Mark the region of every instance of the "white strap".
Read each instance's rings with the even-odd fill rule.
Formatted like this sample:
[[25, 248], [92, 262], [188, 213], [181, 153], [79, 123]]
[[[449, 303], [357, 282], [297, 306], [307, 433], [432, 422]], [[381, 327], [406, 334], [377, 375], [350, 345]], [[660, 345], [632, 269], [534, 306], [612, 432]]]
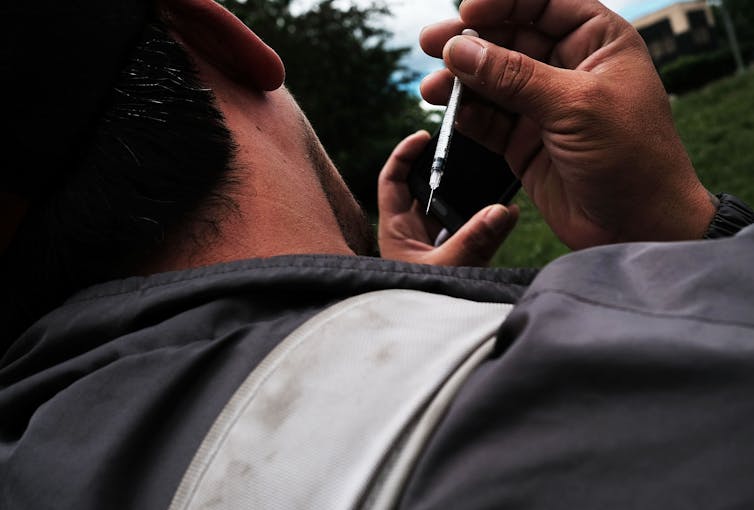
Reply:
[[457, 369], [443, 386], [423, 413], [417, 415], [401, 443], [395, 445], [388, 459], [376, 474], [375, 481], [365, 494], [361, 507], [365, 510], [380, 510], [394, 508], [427, 442], [459, 389], [473, 370], [493, 353], [496, 341], [496, 337], [492, 337], [482, 345]]
[[[387, 290], [350, 298], [318, 314], [285, 339], [259, 366], [238, 389], [212, 427], [188, 469], [171, 504], [171, 509], [229, 508], [278, 509], [348, 509], [360, 504], [371, 489], [370, 505], [392, 500], [408, 473], [419, 446], [442, 415], [437, 399], [445, 405], [451, 400], [439, 390], [450, 380], [450, 388], [461, 385], [451, 377], [479, 348], [488, 342], [511, 309], [511, 305], [478, 303], [414, 291]], [[397, 468], [381, 478], [378, 489], [373, 490], [376, 476], [402, 438], [405, 446], [413, 445], [393, 465]], [[433, 418], [416, 421], [426, 409]]]

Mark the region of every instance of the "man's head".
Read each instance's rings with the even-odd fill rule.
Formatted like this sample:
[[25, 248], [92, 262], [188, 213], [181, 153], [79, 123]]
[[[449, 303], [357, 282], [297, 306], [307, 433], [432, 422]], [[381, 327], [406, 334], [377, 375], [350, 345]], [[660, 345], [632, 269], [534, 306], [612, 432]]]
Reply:
[[284, 73], [283, 63], [276, 53], [223, 7], [210, 0], [164, 0], [161, 16], [191, 57], [201, 81], [211, 88], [217, 105], [237, 145], [233, 164], [238, 184], [234, 195], [240, 214], [223, 222], [224, 241], [202, 254], [210, 259], [194, 258], [189, 265], [292, 253], [351, 253], [368, 254], [374, 251], [373, 232], [366, 223], [362, 212], [322, 147], [300, 108], [282, 84]]
[[[79, 32], [90, 36], [89, 44], [101, 44], [102, 51], [92, 53], [104, 63], [76, 61], [70, 68], [56, 64], [48, 77], [37, 69], [15, 86], [20, 90], [24, 81], [49, 80], [30, 87], [38, 95], [64, 81], [63, 90], [79, 90], [71, 106], [64, 92], [26, 104], [25, 127], [33, 124], [29, 119], [55, 119], [37, 130], [34, 150], [9, 147], [12, 163], [0, 188], [17, 202], [4, 202], [6, 208], [24, 218], [2, 260], [3, 281], [9, 280], [2, 305], [13, 305], [22, 325], [77, 289], [105, 279], [251, 257], [298, 253], [367, 253], [372, 249], [370, 232], [361, 213], [292, 97], [282, 86], [284, 71], [279, 56], [229, 13], [211, 0], [165, 0], [154, 6], [150, 1], [122, 3], [117, 1], [91, 0], [95, 15], [85, 22], [128, 26], [113, 32], [114, 44], [103, 29]], [[23, 60], [24, 48], [15, 42], [4, 49], [2, 66], [34, 71], [33, 63]], [[56, 31], [66, 31], [65, 26], [50, 25], [42, 40], [52, 49]], [[59, 21], [64, 25], [84, 2], [76, 2]], [[32, 23], [34, 17], [22, 7], [9, 8], [22, 18]]]

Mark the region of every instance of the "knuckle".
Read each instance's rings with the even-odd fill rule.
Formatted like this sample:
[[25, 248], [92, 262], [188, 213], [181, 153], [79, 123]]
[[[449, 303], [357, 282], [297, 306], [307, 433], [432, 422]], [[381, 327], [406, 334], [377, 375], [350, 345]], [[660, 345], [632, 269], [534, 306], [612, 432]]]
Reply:
[[528, 84], [532, 78], [534, 73], [534, 64], [522, 54], [514, 51], [506, 51], [496, 62], [493, 71], [494, 81], [493, 85], [495, 92], [501, 95], [512, 97], [518, 95]]
[[603, 93], [602, 87], [598, 80], [593, 79], [592, 75], [587, 75], [587, 79], [580, 80], [574, 88], [573, 92], [575, 96], [574, 100], [586, 103], [592, 103], [601, 100]]
[[489, 249], [491, 235], [486, 228], [476, 228], [468, 234], [463, 244], [462, 251], [466, 254], [466, 258], [470, 259], [479, 257], [481, 253], [482, 253]]
[[584, 117], [590, 117], [599, 112], [601, 108], [608, 104], [609, 102], [606, 96], [606, 92], [598, 80], [594, 79], [591, 75], [587, 75], [586, 79], [580, 80], [572, 85], [567, 92], [567, 103], [570, 111], [577, 115]]

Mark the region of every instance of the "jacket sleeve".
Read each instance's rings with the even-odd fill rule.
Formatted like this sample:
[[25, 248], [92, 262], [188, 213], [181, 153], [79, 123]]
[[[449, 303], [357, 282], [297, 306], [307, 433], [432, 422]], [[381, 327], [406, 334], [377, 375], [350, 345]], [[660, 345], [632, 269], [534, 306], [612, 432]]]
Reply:
[[684, 243], [616, 245], [572, 254], [546, 267], [500, 330], [497, 354], [471, 376], [432, 438], [401, 500], [403, 508], [501, 508], [552, 509], [695, 508], [754, 508], [754, 444], [750, 427], [754, 417], [754, 265], [754, 227], [730, 239]]

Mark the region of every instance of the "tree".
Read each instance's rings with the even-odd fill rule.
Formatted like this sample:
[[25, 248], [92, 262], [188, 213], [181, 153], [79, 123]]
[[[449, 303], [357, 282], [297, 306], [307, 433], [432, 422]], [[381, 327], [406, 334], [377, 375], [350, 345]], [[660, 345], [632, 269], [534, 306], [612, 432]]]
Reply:
[[754, 2], [751, 0], [724, 0], [725, 5], [732, 18], [735, 29], [741, 43], [745, 45], [748, 44], [754, 44]]
[[286, 65], [288, 86], [308, 116], [324, 145], [356, 195], [369, 211], [376, 211], [376, 176], [393, 147], [405, 136], [418, 129], [431, 127], [428, 118], [419, 106], [419, 99], [407, 91], [407, 85], [417, 77], [402, 65], [401, 60], [409, 49], [389, 47], [391, 33], [380, 23], [391, 13], [382, 0], [365, 7], [353, 5], [343, 8], [336, 7], [335, 0], [323, 0], [309, 11], [296, 14], [291, 13], [291, 0], [273, 0], [241, 2], [234, 0], [219, 0], [280, 54]]
[[718, 35], [731, 52], [735, 60], [739, 72], [744, 72], [747, 60], [754, 59], [754, 31], [751, 24], [754, 19], [754, 6], [750, 0], [707, 0], [712, 7], [718, 29]]

